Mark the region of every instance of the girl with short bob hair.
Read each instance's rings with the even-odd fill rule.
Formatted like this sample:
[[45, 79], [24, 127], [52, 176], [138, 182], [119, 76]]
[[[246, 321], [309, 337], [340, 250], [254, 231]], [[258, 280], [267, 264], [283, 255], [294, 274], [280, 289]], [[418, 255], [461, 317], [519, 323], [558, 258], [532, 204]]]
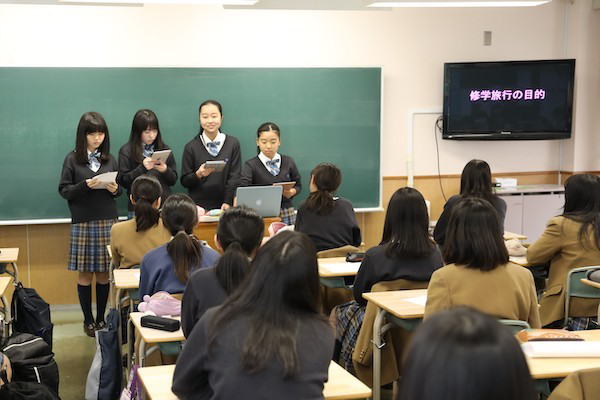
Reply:
[[149, 251], [170, 241], [170, 234], [163, 224], [159, 212], [162, 190], [160, 182], [153, 176], [144, 174], [136, 178], [131, 187], [130, 201], [134, 205], [135, 219], [121, 222], [114, 224], [111, 230], [111, 247], [113, 264], [117, 268], [129, 268], [140, 264], [144, 255]]
[[[110, 240], [110, 233], [112, 225], [117, 222], [118, 214], [115, 198], [121, 194], [121, 190], [116, 182], [111, 182], [104, 189], [100, 189], [100, 182], [95, 176], [117, 170], [117, 162], [110, 153], [110, 144], [108, 127], [102, 115], [96, 112], [86, 112], [81, 117], [77, 128], [75, 150], [65, 156], [58, 189], [61, 196], [67, 200], [72, 218], [68, 269], [78, 271], [78, 292], [80, 303], [84, 316], [83, 330], [89, 337], [94, 337], [94, 331], [105, 327], [104, 314], [108, 297], [109, 287], [108, 283], [110, 258], [106, 250]], [[91, 286], [94, 274], [96, 278], [96, 293], [97, 317], [93, 318], [91, 304], [92, 299]]]
[[[128, 195], [131, 195], [132, 184], [137, 177], [146, 174], [155, 177], [161, 184], [163, 201], [171, 195], [171, 188], [177, 181], [177, 169], [174, 155], [171, 153], [165, 162], [155, 161], [150, 157], [156, 151], [167, 150], [171, 149], [163, 141], [157, 116], [152, 110], [142, 109], [137, 111], [133, 119], [129, 141], [119, 150], [119, 172], [117, 180], [121, 185], [127, 189]], [[133, 217], [134, 211], [134, 205], [130, 200], [128, 204], [129, 218]]]
[[533, 328], [541, 328], [537, 302], [537, 297], [532, 274], [528, 269], [510, 262], [504, 239], [499, 217], [493, 206], [486, 200], [479, 198], [464, 198], [454, 208], [447, 229], [447, 241], [443, 250], [443, 255], [446, 265], [433, 273], [429, 285], [424, 317], [427, 318], [439, 311], [462, 305], [470, 306], [499, 318], [526, 321]]
[[416, 332], [411, 342], [404, 362], [402, 382], [397, 400], [532, 400], [536, 398], [532, 380], [525, 357], [518, 342], [510, 330], [491, 317], [471, 308], [465, 307], [458, 307], [452, 310], [441, 312], [426, 320]]
[[264, 235], [264, 222], [256, 210], [243, 206], [236, 206], [228, 209], [222, 214], [219, 220], [215, 237], [215, 243], [223, 252], [215, 267], [198, 270], [190, 276], [183, 296], [181, 321], [184, 334], [187, 338], [196, 324], [209, 308], [222, 304], [225, 300], [243, 281], [250, 269], [251, 260], [260, 245]]
[[267, 389], [269, 398], [312, 399], [321, 399], [333, 348], [333, 334], [331, 326], [320, 312], [319, 281], [315, 247], [307, 236], [297, 232], [282, 232], [270, 240], [258, 251], [244, 285], [236, 290], [223, 305], [207, 311], [193, 330], [177, 361], [174, 376], [172, 390], [181, 399], [197, 399], [200, 393], [209, 398], [231, 398], [260, 399], [265, 398]]
[[427, 282], [435, 271], [443, 265], [442, 258], [439, 250], [428, 234], [429, 219], [424, 198], [417, 190], [409, 187], [404, 187], [396, 191], [392, 196], [388, 205], [381, 244], [368, 250], [355, 278], [353, 290], [355, 300], [338, 306], [334, 310], [336, 318], [336, 337], [345, 367], [349, 370], [353, 369], [352, 356], [364, 317], [367, 301], [362, 297], [363, 293], [370, 292], [373, 285], [379, 282], [401, 279], [420, 282]]
[[[543, 326], [562, 327], [564, 318], [565, 290], [567, 275], [573, 268], [600, 264], [600, 177], [590, 174], [578, 174], [568, 178], [565, 184], [565, 201], [563, 214], [549, 219], [545, 231], [539, 239], [528, 248], [527, 255], [528, 262], [535, 265], [550, 262], [547, 289], [540, 300], [540, 312]], [[596, 320], [599, 299], [571, 298], [567, 328], [571, 330], [591, 329], [599, 327]]]
[[286, 155], [281, 155], [277, 152], [281, 144], [281, 130], [274, 122], [265, 122], [258, 127], [256, 143], [258, 150], [258, 155], [246, 161], [242, 168], [241, 177], [237, 186], [243, 187], [253, 185], [261, 185], [265, 186], [285, 182], [295, 182], [294, 186], [290, 188], [284, 188], [282, 194], [281, 209], [280, 216], [284, 224], [291, 225], [295, 225], [296, 217], [295, 211], [292, 205], [292, 198], [300, 192], [302, 187], [300, 174], [293, 158]]
[[346, 199], [334, 196], [342, 181], [342, 175], [340, 169], [332, 163], [321, 163], [315, 167], [311, 173], [310, 193], [307, 199], [298, 209], [295, 226], [295, 230], [307, 234], [313, 241], [318, 251], [333, 249], [348, 245], [359, 246], [361, 242], [361, 235], [352, 204]]
[[207, 245], [200, 242], [193, 234], [193, 230], [198, 222], [197, 209], [195, 203], [186, 194], [174, 194], [166, 200], [162, 209], [161, 217], [165, 227], [173, 238], [170, 242], [149, 252], [143, 257], [140, 269], [140, 283], [139, 288], [140, 298], [146, 295], [151, 295], [159, 291], [165, 291], [169, 293], [182, 293], [188, 280], [190, 274], [194, 269], [213, 266], [219, 258], [219, 254]]
[[444, 246], [447, 236], [446, 230], [452, 211], [458, 202], [464, 198], [480, 198], [486, 200], [492, 204], [496, 210], [500, 218], [500, 225], [503, 231], [503, 228], [506, 211], [506, 202], [494, 194], [492, 184], [491, 171], [488, 163], [482, 160], [474, 159], [466, 164], [461, 175], [460, 194], [451, 197], [447, 202], [441, 215], [436, 224], [433, 235], [435, 240], [440, 246]]

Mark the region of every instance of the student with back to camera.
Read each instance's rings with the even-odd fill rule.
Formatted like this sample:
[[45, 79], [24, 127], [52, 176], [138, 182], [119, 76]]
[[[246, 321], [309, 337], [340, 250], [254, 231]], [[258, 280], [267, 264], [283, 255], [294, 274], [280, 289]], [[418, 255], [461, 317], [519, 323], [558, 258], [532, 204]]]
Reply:
[[301, 177], [294, 161], [290, 156], [278, 154], [278, 150], [281, 144], [279, 127], [275, 123], [267, 122], [258, 127], [256, 143], [260, 154], [246, 161], [242, 169], [242, 173], [239, 182], [239, 186], [243, 187], [253, 185], [271, 185], [275, 183], [290, 182], [295, 182], [294, 187], [287, 189], [284, 188], [282, 195], [281, 210], [280, 216], [285, 224], [294, 226], [296, 218], [295, 211], [292, 205], [292, 198], [301, 192]]
[[[563, 214], [549, 219], [545, 231], [539, 239], [528, 248], [527, 261], [532, 264], [544, 264], [550, 261], [547, 289], [540, 300], [540, 313], [543, 326], [562, 327], [564, 314], [566, 282], [569, 271], [575, 268], [600, 264], [600, 177], [590, 174], [580, 174], [569, 177], [565, 184], [565, 201]], [[568, 330], [578, 330], [598, 328], [597, 316], [599, 299], [572, 298], [569, 311]]]
[[201, 243], [193, 234], [193, 229], [198, 223], [197, 209], [195, 203], [186, 194], [174, 194], [165, 201], [161, 214], [164, 225], [173, 237], [170, 242], [149, 252], [143, 257], [140, 269], [139, 295], [142, 300], [145, 295], [152, 295], [159, 291], [165, 291], [172, 294], [177, 293], [183, 293], [186, 284], [190, 275], [195, 269], [213, 266], [219, 258], [219, 253], [208, 246]]
[[250, 268], [251, 259], [260, 245], [264, 235], [264, 224], [262, 218], [255, 210], [242, 206], [228, 208], [219, 219], [215, 239], [216, 246], [224, 251], [214, 268], [207, 268], [198, 270], [191, 275], [185, 289], [182, 301], [181, 325], [185, 336], [188, 337], [198, 321], [209, 308], [222, 304], [225, 300], [242, 282]]
[[[165, 162], [155, 161], [150, 157], [157, 151], [171, 149], [163, 142], [158, 120], [154, 112], [148, 109], [142, 109], [137, 111], [133, 119], [129, 142], [122, 146], [119, 152], [119, 172], [117, 180], [126, 189], [129, 197], [133, 181], [138, 177], [144, 174], [154, 176], [160, 182], [162, 189], [162, 202], [171, 195], [171, 188], [177, 181], [177, 169], [174, 155], [171, 153]], [[131, 219], [134, 214], [134, 205], [129, 199], [128, 206], [128, 215]]]
[[[220, 130], [223, 119], [222, 107], [220, 103], [214, 100], [206, 100], [199, 106], [200, 133], [185, 146], [182, 161], [181, 184], [188, 189], [188, 193], [195, 203], [206, 210], [217, 209], [224, 210], [232, 205], [241, 169], [241, 154], [239, 141], [233, 136], [224, 134]], [[206, 161], [225, 161], [225, 168], [220, 171], [207, 167]]]
[[172, 390], [181, 400], [210, 398], [229, 399], [322, 399], [333, 347], [333, 329], [320, 311], [319, 279], [315, 248], [308, 236], [297, 232], [281, 232], [259, 249], [243, 286], [238, 288], [222, 305], [208, 310], [194, 328], [178, 358], [173, 380]]
[[162, 222], [159, 211], [162, 191], [160, 182], [153, 176], [144, 174], [136, 178], [131, 186], [130, 202], [135, 206], [134, 211], [135, 215], [133, 219], [116, 223], [112, 227], [110, 240], [111, 244], [112, 260], [115, 268], [129, 268], [136, 265], [140, 265], [143, 257], [147, 252], [170, 241], [171, 235]]
[[310, 188], [310, 193], [306, 201], [301, 204], [298, 211], [295, 226], [295, 230], [305, 233], [312, 239], [318, 251], [338, 248], [346, 245], [359, 246], [361, 242], [361, 235], [352, 204], [346, 199], [334, 196], [341, 183], [341, 172], [337, 166], [327, 163], [323, 163], [316, 166], [311, 173]]
[[446, 265], [434, 272], [429, 283], [424, 318], [426, 319], [437, 312], [460, 305], [470, 306], [498, 318], [525, 321], [533, 328], [541, 328], [535, 287], [532, 274], [528, 269], [510, 262], [498, 213], [488, 201], [480, 198], [464, 198], [455, 206], [448, 224], [447, 239], [443, 249], [443, 257]]
[[443, 246], [446, 240], [446, 233], [447, 227], [452, 211], [458, 202], [464, 198], [471, 197], [482, 198], [490, 202], [497, 212], [499, 216], [502, 229], [504, 231], [503, 226], [507, 207], [505, 201], [494, 194], [492, 184], [491, 171], [488, 163], [482, 160], [473, 159], [466, 164], [461, 175], [460, 194], [453, 196], [448, 200], [440, 217], [438, 220], [433, 233], [434, 239], [440, 246]]
[[[110, 259], [106, 247], [109, 243], [111, 227], [119, 219], [115, 199], [122, 191], [116, 182], [108, 183], [105, 189], [94, 189], [102, 185], [96, 176], [104, 173], [118, 170], [117, 162], [110, 152], [109, 132], [104, 118], [98, 112], [85, 112], [80, 120], [77, 129], [75, 150], [69, 153], [64, 160], [59, 187], [59, 194], [67, 200], [72, 218], [68, 269], [78, 271], [78, 292], [80, 304], [84, 315], [83, 331], [90, 337], [94, 337], [94, 331], [105, 326], [104, 315], [109, 292], [109, 273]], [[97, 317], [93, 318], [91, 304], [92, 299], [91, 284], [94, 273], [96, 277], [96, 295]]]
[[510, 330], [491, 317], [469, 307], [458, 307], [451, 310], [441, 312], [425, 320], [413, 337], [404, 361], [402, 381], [397, 400], [533, 400], [537, 398], [528, 366], [524, 355], [518, 342]]
[[353, 290], [355, 300], [341, 305], [335, 308], [337, 345], [341, 347], [341, 356], [347, 369], [352, 369], [352, 356], [364, 317], [367, 301], [362, 297], [363, 293], [370, 292], [373, 285], [382, 281], [391, 281], [399, 279], [404, 279], [412, 281], [427, 282], [436, 269], [440, 268], [443, 264], [441, 254], [435, 243], [428, 237], [428, 218], [427, 209], [424, 198], [415, 188], [403, 187], [394, 193], [388, 205], [381, 245], [368, 249], [355, 278]]

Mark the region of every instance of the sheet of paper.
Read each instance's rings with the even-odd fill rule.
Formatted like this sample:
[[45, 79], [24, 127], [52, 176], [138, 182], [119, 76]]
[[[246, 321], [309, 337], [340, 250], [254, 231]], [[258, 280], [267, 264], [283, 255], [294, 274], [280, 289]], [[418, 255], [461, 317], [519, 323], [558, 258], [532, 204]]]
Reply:
[[510, 258], [509, 256], [509, 261], [521, 265], [528, 265], [526, 257], [524, 256], [519, 257], [511, 256]]
[[135, 280], [139, 280], [140, 278], [140, 273], [139, 271], [135, 271], [133, 274], [133, 276]]
[[356, 273], [360, 267], [360, 263], [339, 262], [337, 263], [330, 263], [322, 264], [321, 266], [334, 273], [343, 272], [351, 272]]
[[535, 358], [571, 358], [594, 357], [600, 357], [600, 342], [596, 341], [530, 341], [521, 345], [524, 352], [528, 357]]
[[112, 171], [114, 172], [109, 172], [98, 175], [93, 178], [93, 179], [97, 179], [100, 183], [99, 185], [93, 188], [94, 189], [106, 189], [107, 185], [107, 184], [116, 182], [117, 171]]
[[171, 150], [163, 150], [159, 151], [155, 151], [151, 156], [151, 158], [155, 161], [160, 161], [164, 163], [166, 163], [166, 162], [168, 158], [171, 153]]
[[424, 306], [426, 305], [427, 297], [426, 295], [422, 295], [424, 296], [419, 296], [405, 299], [405, 301], [425, 307]]

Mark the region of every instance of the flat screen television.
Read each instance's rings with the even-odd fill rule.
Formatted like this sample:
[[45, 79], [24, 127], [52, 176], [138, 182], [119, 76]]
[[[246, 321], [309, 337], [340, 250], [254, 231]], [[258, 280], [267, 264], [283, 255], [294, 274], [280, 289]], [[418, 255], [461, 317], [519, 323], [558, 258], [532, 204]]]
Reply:
[[525, 140], [546, 139], [562, 139], [571, 137], [575, 59], [556, 60], [444, 63], [444, 72], [443, 129], [442, 133], [443, 139], [482, 140], [521, 139]]

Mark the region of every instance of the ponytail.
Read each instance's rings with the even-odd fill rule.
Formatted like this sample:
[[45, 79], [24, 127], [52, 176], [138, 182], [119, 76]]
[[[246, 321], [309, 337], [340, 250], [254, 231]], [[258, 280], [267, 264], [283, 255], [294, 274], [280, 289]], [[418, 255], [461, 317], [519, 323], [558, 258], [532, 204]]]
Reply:
[[158, 210], [154, 208], [152, 204], [147, 198], [141, 198], [136, 201], [135, 209], [136, 227], [136, 232], [140, 232], [145, 231], [157, 225], [159, 220], [160, 214]]
[[200, 242], [195, 236], [187, 234], [184, 230], [178, 232], [167, 246], [167, 251], [173, 260], [174, 272], [179, 281], [185, 284], [189, 278], [190, 272], [193, 267], [201, 264], [202, 250]]
[[238, 287], [245, 277], [250, 268], [250, 261], [248, 255], [243, 249], [240, 243], [236, 241], [230, 244], [220, 258], [215, 268], [215, 272], [218, 280], [221, 285], [229, 295]]
[[309, 209], [313, 211], [319, 215], [327, 214], [331, 212], [334, 206], [334, 200], [332, 195], [328, 192], [324, 190], [318, 189], [317, 191], [310, 193], [306, 201], [306, 205]]
[[162, 195], [162, 188], [159, 182], [155, 177], [148, 175], [141, 175], [132, 182], [131, 192], [135, 205], [136, 232], [143, 232], [157, 225], [159, 220], [159, 211], [152, 206]]
[[311, 191], [305, 203], [308, 209], [320, 215], [328, 214], [333, 210], [335, 203], [332, 195], [340, 186], [342, 177], [340, 169], [333, 164], [327, 163], [320, 163], [311, 171]]

